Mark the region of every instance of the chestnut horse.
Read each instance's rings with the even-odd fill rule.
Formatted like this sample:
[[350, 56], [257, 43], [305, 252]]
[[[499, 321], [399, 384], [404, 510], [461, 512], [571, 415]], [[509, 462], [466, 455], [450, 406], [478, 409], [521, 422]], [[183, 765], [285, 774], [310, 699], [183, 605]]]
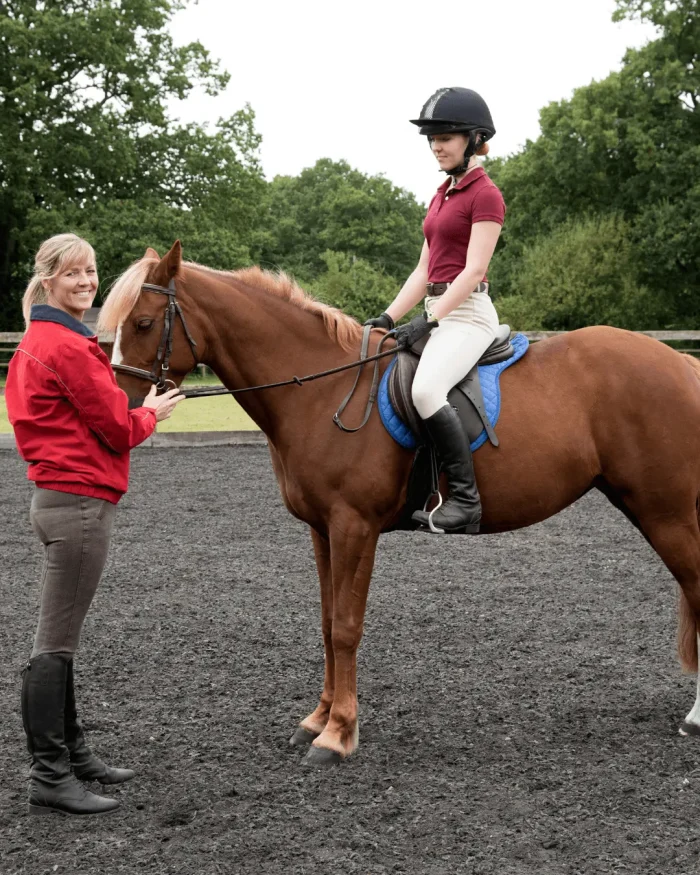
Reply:
[[[642, 532], [680, 585], [678, 654], [685, 669], [697, 671], [697, 633], [700, 611], [700, 364], [646, 336], [608, 327], [591, 327], [539, 342], [500, 379], [505, 404], [498, 424], [499, 448], [486, 444], [475, 454], [475, 468], [483, 505], [482, 534], [502, 532], [535, 524], [559, 512], [595, 486]], [[291, 743], [311, 743], [304, 762], [337, 763], [358, 747], [356, 659], [378, 538], [400, 516], [413, 454], [399, 447], [385, 430], [375, 408], [365, 428], [355, 433], [340, 432], [331, 418], [355, 378], [355, 371], [344, 371], [304, 387], [294, 385], [239, 395], [240, 404], [267, 436], [274, 469], [287, 510], [309, 525], [320, 582], [325, 668], [324, 686], [317, 707], [301, 721]], [[182, 318], [175, 318], [169, 374], [178, 385], [199, 361], [210, 367], [230, 390], [269, 383], [336, 367], [357, 360], [363, 328], [353, 319], [312, 299], [283, 275], [266, 274], [255, 267], [227, 273], [182, 261], [179, 240], [162, 260], [152, 249], [120, 277], [102, 308], [101, 328], [116, 331], [113, 362], [153, 371], [170, 298], [142, 288], [144, 283], [173, 288], [191, 337], [187, 337]], [[369, 366], [345, 415], [350, 425], [360, 422], [372, 380]], [[145, 380], [119, 373], [119, 384], [131, 395], [145, 395]], [[700, 733], [700, 693], [681, 730], [685, 734]], [[384, 333], [375, 329], [370, 354]]]

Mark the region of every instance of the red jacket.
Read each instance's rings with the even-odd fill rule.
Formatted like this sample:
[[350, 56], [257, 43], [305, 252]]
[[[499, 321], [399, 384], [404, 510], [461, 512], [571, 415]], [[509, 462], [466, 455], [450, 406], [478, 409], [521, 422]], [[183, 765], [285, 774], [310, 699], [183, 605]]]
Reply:
[[128, 489], [129, 451], [147, 438], [155, 429], [156, 417], [154, 409], [140, 408], [129, 411], [127, 395], [118, 387], [108, 359], [88, 329], [64, 311], [45, 305], [32, 307], [30, 327], [22, 339], [9, 365], [5, 394], [7, 408], [20, 456], [29, 463], [28, 478], [43, 488], [106, 499], [115, 504]]

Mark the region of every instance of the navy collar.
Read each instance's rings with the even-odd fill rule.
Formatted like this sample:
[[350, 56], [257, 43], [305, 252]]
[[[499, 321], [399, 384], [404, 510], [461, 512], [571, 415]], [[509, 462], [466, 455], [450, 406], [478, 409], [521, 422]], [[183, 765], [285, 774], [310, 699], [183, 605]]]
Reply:
[[77, 319], [61, 309], [53, 307], [47, 304], [36, 304], [31, 307], [30, 321], [34, 321], [51, 322], [59, 324], [77, 333], [87, 337], [93, 337], [95, 333]]

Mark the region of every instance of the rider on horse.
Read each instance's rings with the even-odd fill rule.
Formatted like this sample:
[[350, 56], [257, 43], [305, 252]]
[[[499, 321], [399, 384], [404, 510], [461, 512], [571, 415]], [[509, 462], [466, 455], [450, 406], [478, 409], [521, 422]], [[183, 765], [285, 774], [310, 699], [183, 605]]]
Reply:
[[[488, 153], [487, 141], [496, 133], [487, 103], [474, 91], [464, 88], [443, 88], [435, 92], [424, 105], [419, 118], [411, 121], [420, 127], [420, 135], [425, 135], [441, 169], [450, 177], [438, 189], [430, 204], [423, 226], [425, 239], [419, 263], [385, 313], [364, 323], [389, 330], [425, 296], [425, 311], [395, 331], [399, 346], [409, 346], [432, 331], [420, 361], [412, 387], [412, 400], [439, 455], [450, 487], [450, 497], [433, 515], [433, 525], [446, 533], [478, 532], [481, 515], [481, 502], [476, 484], [470, 445], [456, 412], [447, 401], [448, 392], [471, 370], [497, 335], [499, 320], [488, 292], [486, 272], [504, 222], [505, 206], [501, 193], [479, 165], [476, 156]], [[428, 525], [428, 513], [414, 515], [423, 522]]]

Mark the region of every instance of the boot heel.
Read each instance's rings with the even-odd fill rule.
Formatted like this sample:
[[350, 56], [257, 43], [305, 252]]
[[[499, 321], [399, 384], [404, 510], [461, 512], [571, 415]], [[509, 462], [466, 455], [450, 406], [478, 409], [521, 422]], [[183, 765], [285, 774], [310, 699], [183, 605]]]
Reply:
[[446, 531], [447, 534], [478, 534], [480, 530], [480, 523], [471, 524], [455, 529], [451, 529]]
[[65, 816], [67, 813], [58, 809], [53, 808], [46, 806], [40, 806], [29, 803], [28, 807], [30, 815], [37, 816], [61, 815]]
[[433, 531], [426, 527], [420, 530], [430, 533], [434, 533], [444, 535], [478, 534], [480, 530], [480, 525], [477, 523], [455, 528], [446, 529], [435, 526]]

